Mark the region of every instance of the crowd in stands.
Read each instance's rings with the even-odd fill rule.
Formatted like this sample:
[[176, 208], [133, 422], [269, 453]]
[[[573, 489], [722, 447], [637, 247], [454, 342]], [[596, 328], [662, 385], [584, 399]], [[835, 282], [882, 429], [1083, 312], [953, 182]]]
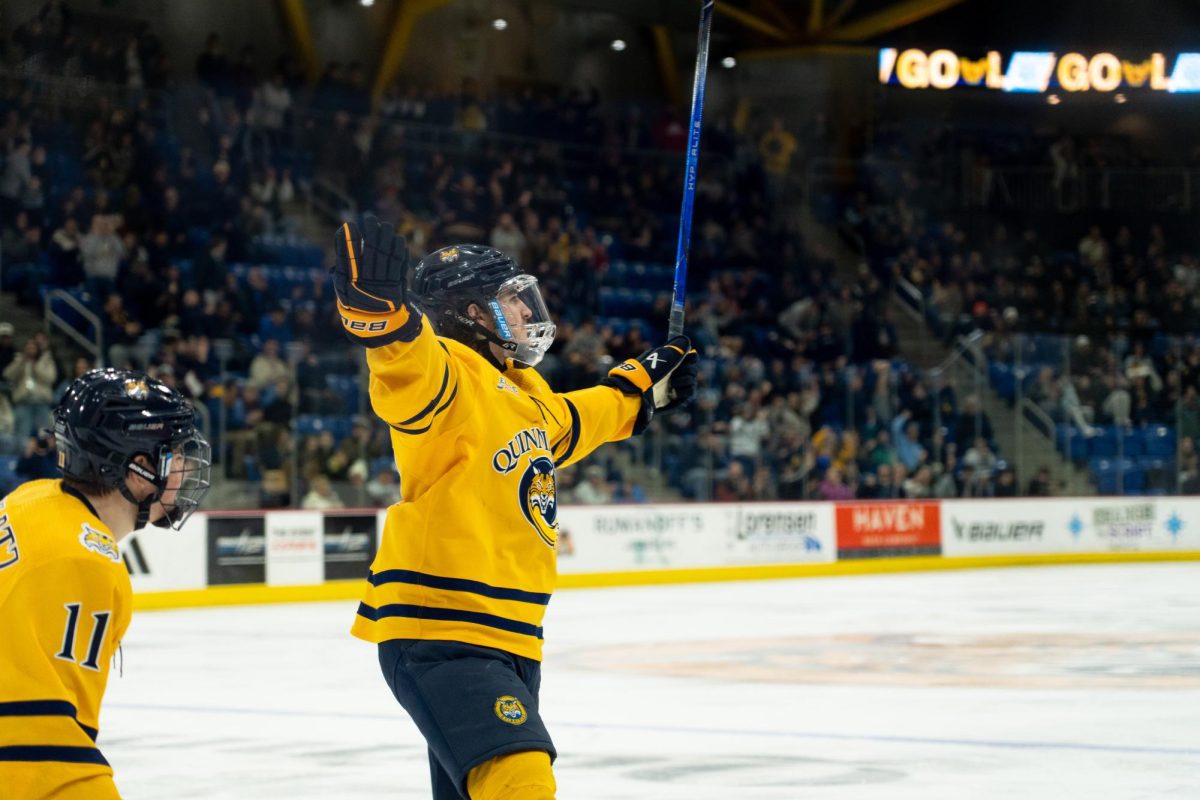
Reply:
[[[313, 178], [339, 183], [357, 205], [399, 225], [418, 254], [458, 240], [486, 241], [512, 254], [540, 279], [561, 331], [543, 369], [561, 391], [590, 385], [615, 362], [652, 347], [667, 316], [686, 126], [676, 110], [615, 107], [589, 91], [486, 93], [470, 83], [453, 92], [395, 85], [373, 113], [361, 65], [331, 65], [311, 92], [286, 57], [263, 73], [251, 48], [230, 59], [214, 34], [194, 63], [199, 89], [169, 84], [170, 70], [148, 29], [129, 40], [124, 70], [63, 56], [75, 34], [70, 17], [49, 15], [20, 28], [4, 52], [21, 75], [0, 82], [4, 288], [32, 305], [51, 287], [64, 288], [100, 316], [106, 364], [142, 366], [195, 399], [216, 440], [224, 478], [252, 482], [262, 505], [384, 505], [399, 494], [387, 432], [366, 409], [363, 381], [341, 338], [323, 265], [325, 250], [299, 235], [304, 210], [297, 205]], [[832, 255], [797, 234], [786, 216], [795, 164], [828, 143], [822, 120], [796, 135], [779, 121], [718, 118], [704, 131], [705, 163], [698, 180], [688, 330], [704, 355], [700, 399], [688, 412], [663, 419], [664, 436], [635, 443], [580, 474], [566, 470], [559, 488], [585, 502], [644, 501], [647, 489], [632, 478], [638, 464], [653, 464], [686, 497], [719, 499], [948, 497], [1046, 494], [1056, 489], [1044, 471], [1019, 487], [974, 396], [959, 396], [952, 384], [934, 388], [904, 360], [888, 305], [895, 274], [930, 282], [946, 268], [962, 272], [962, 306], [974, 310], [985, 277], [971, 252], [949, 253], [932, 268], [911, 209], [871, 206], [856, 223], [873, 249], [869, 263], [894, 262], [895, 269], [839, 273]], [[13, 343], [0, 326], [0, 350], [12, 420], [7, 446], [24, 478], [45, 458], [46, 442], [35, 435], [64, 380], [92, 362], [53, 354], [47, 337]], [[89, 75], [99, 82], [164, 90], [63, 108], [31, 76]], [[962, 235], [946, 227], [944, 239], [965, 251]], [[983, 313], [996, 330], [1005, 316]], [[137, 86], [130, 53], [142, 65]], [[184, 93], [200, 102], [171, 102]]]
[[[993, 387], [1009, 400], [1026, 399], [1055, 424], [1059, 447], [1076, 462], [1087, 462], [1101, 491], [1113, 491], [1115, 474], [1128, 473], [1125, 490], [1195, 490], [1200, 486], [1195, 454], [1197, 393], [1200, 382], [1200, 342], [1194, 337], [1200, 269], [1193, 230], [1179, 224], [1170, 236], [1170, 214], [1148, 215], [1139, 228], [1128, 214], [1106, 215], [1092, 208], [1070, 216], [998, 218], [956, 213], [936, 172], [890, 166], [905, 154], [920, 164], [921, 146], [908, 150], [890, 142], [883, 157], [864, 174], [856, 196], [846, 204], [842, 228], [862, 249], [883, 282], [903, 281], [915, 288], [931, 330], [948, 342], [973, 330], [985, 331], [984, 350]], [[1117, 160], [1121, 151], [1096, 139], [1079, 146], [1063, 135], [1049, 149], [1060, 178], [1070, 181], [1080, 160], [1095, 167]], [[1123, 163], [1137, 163], [1128, 153]]]

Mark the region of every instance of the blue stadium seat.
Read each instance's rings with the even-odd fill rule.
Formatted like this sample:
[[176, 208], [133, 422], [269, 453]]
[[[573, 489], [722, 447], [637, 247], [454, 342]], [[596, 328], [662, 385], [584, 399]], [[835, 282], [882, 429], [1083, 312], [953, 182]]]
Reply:
[[1089, 455], [1094, 458], [1115, 458], [1118, 453], [1118, 444], [1116, 430], [1110, 427], [1104, 427], [1098, 435], [1093, 437], [1089, 440], [1088, 451]]
[[1126, 458], [1136, 458], [1144, 453], [1144, 436], [1142, 430], [1138, 429], [1127, 429], [1119, 433], [1120, 455]]
[[1073, 462], [1080, 463], [1088, 459], [1089, 452], [1089, 440], [1083, 435], [1079, 429], [1072, 425], [1059, 422], [1056, 426], [1056, 441], [1059, 450], [1070, 458]]
[[295, 423], [295, 432], [299, 435], [308, 436], [324, 430], [323, 420], [319, 415], [309, 414], [304, 414], [296, 416]]
[[1174, 431], [1166, 426], [1150, 426], [1142, 430], [1142, 451], [1145, 455], [1166, 458], [1174, 457], [1176, 453], [1176, 444]]
[[360, 381], [357, 376], [349, 375], [326, 374], [326, 386], [345, 400], [344, 411], [348, 414], [357, 414], [359, 410], [360, 398]]
[[1090, 470], [1095, 480], [1098, 493], [1107, 495], [1124, 494], [1137, 494], [1145, 490], [1146, 478], [1144, 471], [1131, 459], [1093, 458], [1089, 465]]
[[993, 361], [988, 366], [990, 382], [999, 395], [1010, 403], [1014, 402], [1016, 397], [1016, 379], [1010, 366], [1006, 364]]

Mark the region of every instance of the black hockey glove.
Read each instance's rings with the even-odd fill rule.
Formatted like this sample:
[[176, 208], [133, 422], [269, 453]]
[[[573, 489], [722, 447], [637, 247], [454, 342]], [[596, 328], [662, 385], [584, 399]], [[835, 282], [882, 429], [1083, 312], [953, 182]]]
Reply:
[[662, 346], [648, 351], [635, 359], [629, 359], [614, 367], [601, 382], [630, 395], [641, 395], [643, 403], [633, 430], [634, 435], [643, 432], [655, 413], [668, 413], [689, 403], [694, 397], [697, 381], [697, 353], [686, 336], [677, 336]]
[[331, 270], [339, 311], [345, 332], [353, 340], [368, 347], [375, 347], [399, 341], [411, 341], [420, 330], [421, 314], [407, 303], [408, 246], [404, 238], [396, 234], [392, 226], [369, 214], [364, 219], [364, 232], [360, 232], [353, 223], [346, 223], [339, 227], [334, 236], [335, 263]]

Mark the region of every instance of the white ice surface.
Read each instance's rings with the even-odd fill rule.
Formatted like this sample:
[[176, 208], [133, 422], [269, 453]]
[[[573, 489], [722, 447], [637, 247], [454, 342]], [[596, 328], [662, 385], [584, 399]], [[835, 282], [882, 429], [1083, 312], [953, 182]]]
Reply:
[[[557, 743], [559, 796], [568, 800], [961, 800], [1200, 798], [1200, 564], [1149, 564], [1039, 568], [637, 588], [562, 591], [553, 598], [547, 618], [541, 711]], [[357, 604], [344, 602], [137, 613], [124, 646], [124, 676], [112, 675], [102, 718], [101, 744], [127, 800], [206, 798], [428, 798], [426, 748], [381, 678], [373, 647], [347, 634]]]

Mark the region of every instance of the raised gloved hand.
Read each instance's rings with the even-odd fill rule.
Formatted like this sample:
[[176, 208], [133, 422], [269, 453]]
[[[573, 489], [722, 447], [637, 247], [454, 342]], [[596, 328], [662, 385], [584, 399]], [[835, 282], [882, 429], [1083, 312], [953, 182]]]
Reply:
[[406, 284], [409, 265], [407, 242], [389, 224], [383, 223], [373, 215], [364, 217], [363, 232], [352, 223], [346, 223], [339, 227], [334, 236], [335, 263], [331, 270], [339, 311], [345, 332], [355, 341], [369, 347], [376, 347], [398, 341], [411, 341], [419, 331], [421, 317], [419, 312], [408, 304]]
[[697, 353], [686, 336], [676, 336], [662, 346], [648, 351], [633, 359], [629, 359], [611, 369], [601, 383], [618, 389], [626, 394], [642, 396], [642, 406], [633, 430], [633, 434], [639, 434], [646, 428], [655, 413], [668, 413], [689, 403], [694, 397], [697, 381]]

